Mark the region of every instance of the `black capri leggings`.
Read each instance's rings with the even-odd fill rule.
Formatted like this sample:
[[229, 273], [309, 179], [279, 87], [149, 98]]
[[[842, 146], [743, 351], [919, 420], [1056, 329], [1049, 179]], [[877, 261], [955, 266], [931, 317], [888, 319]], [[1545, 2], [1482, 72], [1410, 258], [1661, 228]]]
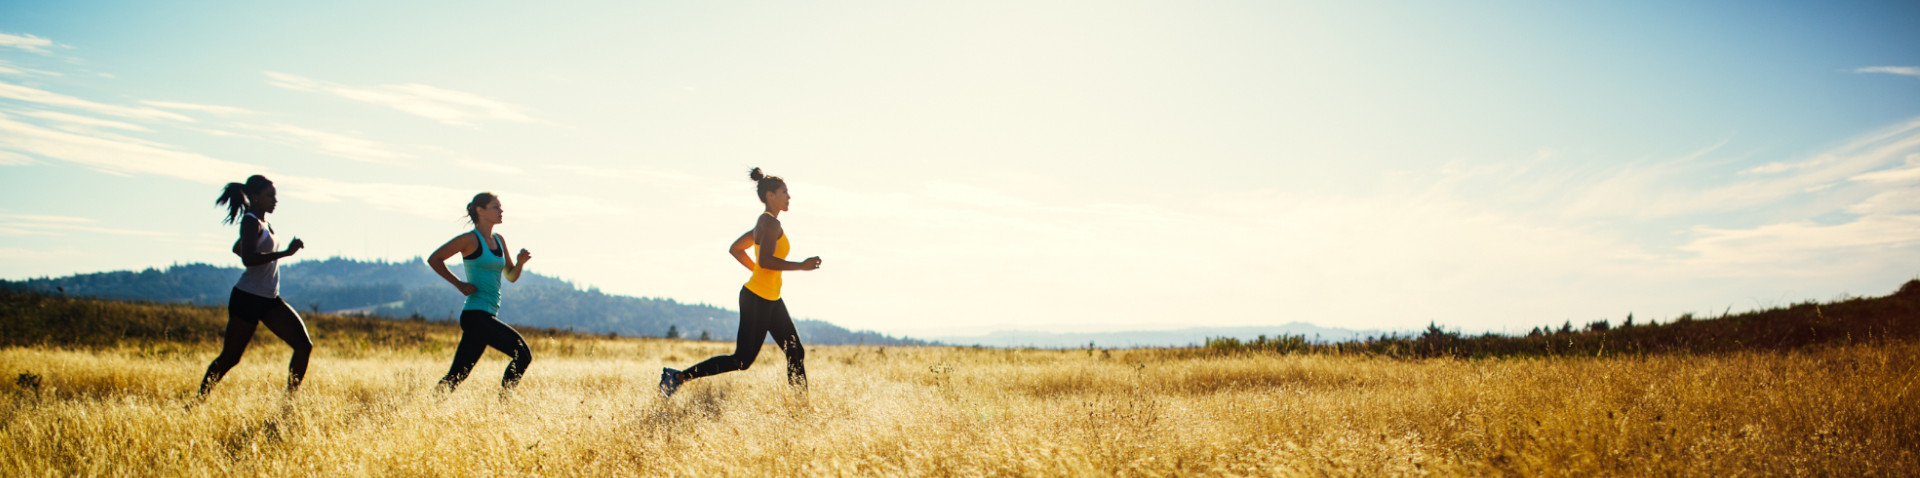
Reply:
[[715, 356], [697, 364], [685, 371], [685, 379], [692, 379], [740, 370], [748, 369], [754, 362], [766, 337], [770, 335], [786, 355], [788, 362], [787, 372], [790, 383], [797, 386], [804, 386], [806, 382], [803, 346], [783, 300], [769, 301], [743, 287], [740, 292], [740, 325], [734, 354]]
[[241, 360], [258, 326], [262, 323], [294, 350], [289, 364], [288, 391], [296, 391], [303, 379], [313, 345], [302, 320], [295, 310], [281, 298], [269, 298], [245, 292], [236, 288], [231, 291], [228, 310], [229, 320], [226, 327], [222, 352], [210, 365], [204, 377], [199, 392], [203, 396], [223, 378], [226, 373]]
[[463, 310], [460, 317], [460, 324], [463, 334], [458, 346], [449, 372], [438, 384], [446, 390], [451, 391], [464, 381], [487, 347], [492, 347], [512, 357], [503, 377], [502, 387], [510, 389], [515, 386], [532, 360], [530, 349], [519, 333], [489, 312], [478, 310]]

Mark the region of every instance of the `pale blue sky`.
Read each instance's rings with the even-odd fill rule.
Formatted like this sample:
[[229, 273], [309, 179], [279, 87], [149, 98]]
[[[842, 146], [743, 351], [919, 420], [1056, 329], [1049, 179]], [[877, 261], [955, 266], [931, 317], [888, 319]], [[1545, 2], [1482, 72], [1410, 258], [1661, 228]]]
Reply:
[[612, 292], [731, 306], [745, 272], [723, 252], [759, 210], [744, 170], [757, 165], [789, 179], [795, 204], [785, 219], [797, 257], [823, 256], [822, 271], [790, 274], [787, 297], [795, 314], [897, 334], [964, 334], [1011, 327], [1067, 332], [1302, 322], [1354, 328], [1416, 328], [1432, 321], [1472, 330], [1520, 330], [1551, 323], [1741, 310], [1846, 294], [1879, 295], [1920, 274], [1920, 31], [1913, 3], [1827, 4], [1692, 2], [1396, 4], [963, 2], [431, 4], [332, 1], [324, 6], [244, 3], [12, 2], [0, 4], [0, 277], [19, 278], [197, 262], [236, 265], [212, 202], [220, 184], [263, 172], [281, 184], [277, 229], [311, 244], [303, 257], [413, 258], [463, 230], [460, 207], [477, 190], [501, 192], [509, 220], [500, 232], [537, 255], [533, 269]]

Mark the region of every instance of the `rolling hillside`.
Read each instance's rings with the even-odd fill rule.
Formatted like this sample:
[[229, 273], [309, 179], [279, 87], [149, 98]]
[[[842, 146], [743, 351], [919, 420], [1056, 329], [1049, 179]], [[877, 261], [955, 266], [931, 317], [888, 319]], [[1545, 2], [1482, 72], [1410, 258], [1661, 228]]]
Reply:
[[[737, 331], [738, 312], [708, 304], [681, 303], [672, 299], [610, 295], [593, 288], [580, 289], [570, 282], [530, 272], [518, 282], [506, 285], [506, 302], [513, 310], [506, 320], [515, 325], [555, 328], [589, 333], [663, 337], [676, 330], [682, 337], [727, 340]], [[433, 320], [455, 320], [464, 298], [419, 261], [373, 262], [333, 258], [324, 260], [296, 262], [282, 266], [282, 295], [301, 312], [351, 313], [399, 318], [418, 317]], [[241, 269], [194, 263], [135, 271], [116, 271], [14, 281], [0, 281], [0, 288], [57, 293], [80, 297], [224, 306]], [[851, 331], [824, 321], [800, 319], [795, 322], [805, 341], [816, 344], [916, 345], [926, 342], [867, 331]]]

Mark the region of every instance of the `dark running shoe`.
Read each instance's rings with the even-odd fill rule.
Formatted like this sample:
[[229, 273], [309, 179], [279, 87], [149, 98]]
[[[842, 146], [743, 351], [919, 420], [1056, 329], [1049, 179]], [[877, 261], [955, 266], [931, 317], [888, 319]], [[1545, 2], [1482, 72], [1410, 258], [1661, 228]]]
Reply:
[[663, 396], [669, 398], [684, 383], [679, 370], [668, 368], [663, 368], [659, 385], [659, 389]]

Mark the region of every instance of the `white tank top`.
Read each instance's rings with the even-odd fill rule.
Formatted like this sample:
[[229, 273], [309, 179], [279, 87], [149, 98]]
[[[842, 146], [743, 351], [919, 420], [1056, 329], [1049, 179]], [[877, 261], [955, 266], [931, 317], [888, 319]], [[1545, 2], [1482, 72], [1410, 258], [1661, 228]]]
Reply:
[[[278, 273], [277, 259], [259, 265], [246, 267], [235, 286], [239, 290], [262, 297], [273, 298], [278, 297]], [[260, 224], [261, 228], [260, 238], [255, 245], [255, 252], [274, 252], [276, 244], [269, 224], [248, 212], [245, 217], [253, 219]]]

